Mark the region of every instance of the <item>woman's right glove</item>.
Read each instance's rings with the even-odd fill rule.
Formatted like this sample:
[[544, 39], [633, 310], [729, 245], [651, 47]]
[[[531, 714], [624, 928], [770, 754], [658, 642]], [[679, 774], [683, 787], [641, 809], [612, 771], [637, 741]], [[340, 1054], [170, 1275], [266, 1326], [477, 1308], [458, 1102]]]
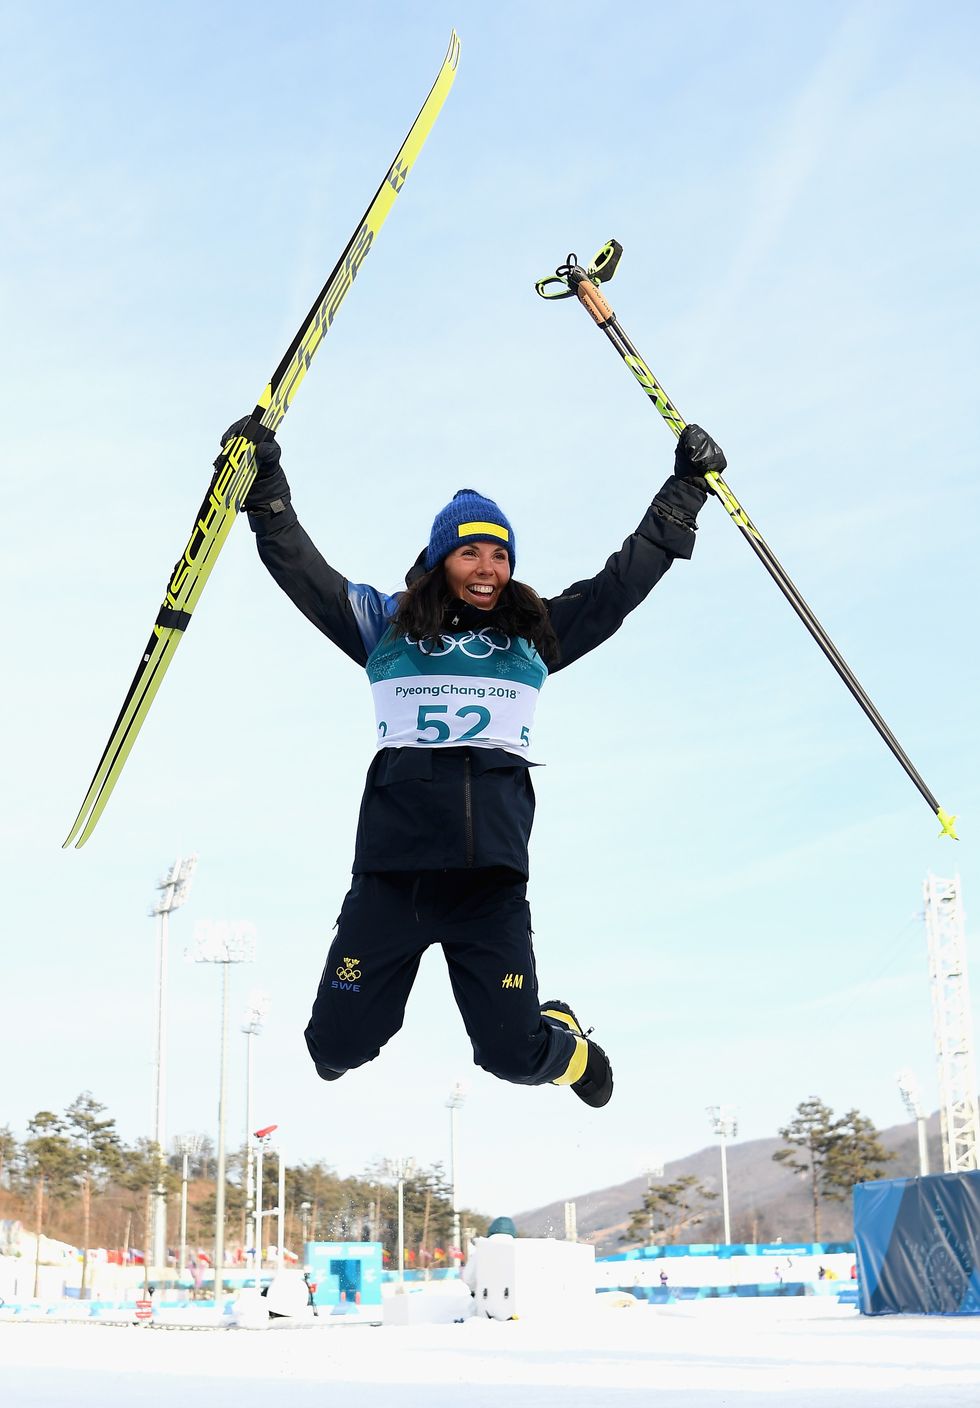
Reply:
[[[256, 445], [255, 450], [257, 474], [243, 504], [243, 508], [251, 513], [279, 513], [290, 501], [290, 489], [281, 465], [281, 448], [273, 434]], [[231, 438], [240, 433], [251, 417], [244, 416], [229, 427], [221, 438], [222, 447]]]
[[675, 450], [674, 475], [695, 483], [706, 492], [710, 492], [708, 481], [704, 477], [707, 472], [722, 472], [727, 466], [727, 460], [722, 450], [702, 428], [695, 424], [687, 424], [681, 434]]

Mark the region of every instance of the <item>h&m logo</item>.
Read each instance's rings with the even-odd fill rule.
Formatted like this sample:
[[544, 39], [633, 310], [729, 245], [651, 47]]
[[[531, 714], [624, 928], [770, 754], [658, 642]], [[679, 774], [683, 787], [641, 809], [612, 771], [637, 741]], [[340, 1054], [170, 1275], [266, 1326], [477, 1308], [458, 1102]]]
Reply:
[[521, 973], [506, 973], [502, 980], [502, 988], [519, 989], [523, 988], [524, 975]]
[[359, 982], [355, 981], [361, 977], [361, 970], [358, 966], [359, 958], [345, 956], [341, 964], [336, 970], [337, 978], [332, 981], [331, 986], [341, 990], [358, 992], [360, 988]]

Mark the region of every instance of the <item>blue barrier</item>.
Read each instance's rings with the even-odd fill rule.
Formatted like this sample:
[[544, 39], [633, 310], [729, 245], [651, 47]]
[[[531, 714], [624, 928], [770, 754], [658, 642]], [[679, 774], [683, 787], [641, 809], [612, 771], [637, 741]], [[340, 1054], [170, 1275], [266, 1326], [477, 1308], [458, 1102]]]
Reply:
[[603, 1262], [698, 1256], [709, 1256], [724, 1259], [746, 1256], [769, 1257], [781, 1258], [854, 1253], [854, 1242], [841, 1241], [818, 1243], [720, 1244], [679, 1244], [644, 1246], [596, 1259]]
[[862, 1313], [869, 1315], [897, 1313], [980, 1315], [980, 1171], [913, 1178], [882, 1180], [858, 1184], [853, 1191], [854, 1222]]

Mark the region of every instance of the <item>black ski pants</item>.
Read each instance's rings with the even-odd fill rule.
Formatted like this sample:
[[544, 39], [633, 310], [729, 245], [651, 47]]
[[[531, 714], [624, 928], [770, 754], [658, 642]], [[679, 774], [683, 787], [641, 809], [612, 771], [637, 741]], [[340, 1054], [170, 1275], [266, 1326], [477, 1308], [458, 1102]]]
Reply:
[[374, 872], [355, 875], [343, 905], [305, 1035], [318, 1074], [328, 1080], [374, 1059], [384, 1044], [401, 1028], [407, 1000], [423, 953], [433, 943], [441, 944], [448, 966], [453, 993], [472, 1043], [475, 1063], [501, 1079], [520, 1084], [547, 1084], [563, 1077], [576, 1050], [576, 1037], [568, 1030], [541, 1020], [524, 877], [507, 868], [420, 872]]

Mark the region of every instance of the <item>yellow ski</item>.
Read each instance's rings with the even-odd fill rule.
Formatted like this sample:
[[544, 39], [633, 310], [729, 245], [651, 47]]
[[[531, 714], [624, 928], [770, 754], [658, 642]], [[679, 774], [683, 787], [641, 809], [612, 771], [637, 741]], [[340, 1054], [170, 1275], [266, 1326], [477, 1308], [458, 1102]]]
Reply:
[[82, 805], [64, 845], [81, 847], [92, 833], [111, 794], [220, 551], [256, 475], [255, 445], [277, 430], [374, 241], [432, 129], [455, 78], [460, 50], [458, 35], [453, 31], [445, 60], [430, 93], [372, 201], [242, 430], [224, 445], [186, 547], [173, 570], [145, 652]]

